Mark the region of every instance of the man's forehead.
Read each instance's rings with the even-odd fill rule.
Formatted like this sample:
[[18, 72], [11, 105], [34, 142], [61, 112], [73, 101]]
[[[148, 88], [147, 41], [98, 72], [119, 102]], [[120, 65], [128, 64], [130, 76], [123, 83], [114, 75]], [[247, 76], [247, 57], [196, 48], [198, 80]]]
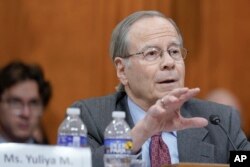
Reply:
[[178, 37], [178, 34], [174, 26], [167, 20], [162, 18], [152, 19], [148, 18], [150, 19], [144, 19], [134, 24], [131, 28], [131, 36], [132, 34], [135, 38], [139, 38], [143, 40], [149, 40], [157, 38], [165, 37], [169, 36], [174, 37]]
[[25, 81], [17, 83], [6, 89], [5, 88], [4, 94], [9, 96], [13, 96], [27, 98], [35, 97], [39, 96], [39, 92], [37, 83], [35, 81], [31, 80], [26, 80], [28, 81]]
[[176, 31], [172, 31], [171, 29], [161, 29], [163, 30], [159, 30], [154, 32], [145, 33], [142, 37], [143, 40], [147, 40], [159, 38], [169, 36], [176, 37], [178, 36]]

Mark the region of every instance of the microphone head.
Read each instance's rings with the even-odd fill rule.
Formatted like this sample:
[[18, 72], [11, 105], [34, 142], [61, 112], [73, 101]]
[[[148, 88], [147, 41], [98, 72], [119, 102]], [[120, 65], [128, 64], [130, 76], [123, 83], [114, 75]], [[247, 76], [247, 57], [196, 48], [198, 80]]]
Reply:
[[217, 125], [220, 123], [220, 119], [218, 115], [211, 115], [209, 118], [209, 120], [212, 124]]

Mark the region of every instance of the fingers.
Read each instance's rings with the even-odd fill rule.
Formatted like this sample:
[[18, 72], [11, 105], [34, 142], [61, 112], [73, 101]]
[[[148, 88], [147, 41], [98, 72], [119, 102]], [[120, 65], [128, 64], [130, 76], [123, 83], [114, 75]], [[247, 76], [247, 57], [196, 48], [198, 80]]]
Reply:
[[204, 127], [208, 125], [208, 120], [204, 118], [200, 117], [194, 117], [192, 118], [184, 118], [181, 122], [181, 126], [176, 130], [181, 130], [189, 128], [199, 128]]
[[174, 89], [170, 92], [169, 93], [168, 95], [172, 96], [171, 95], [176, 97], [180, 97], [182, 94], [187, 93], [189, 89], [186, 87], [182, 88], [178, 88]]
[[161, 99], [160, 102], [163, 104], [174, 103], [179, 101], [183, 101], [184, 102], [193, 97], [197, 95], [200, 91], [200, 89], [198, 88], [191, 88], [193, 89], [185, 88], [178, 88], [176, 89], [175, 89]]
[[173, 103], [180, 101], [179, 100], [177, 97], [173, 96], [165, 96], [167, 97], [162, 97], [164, 98], [160, 99], [161, 104], [164, 105], [170, 104]]
[[206, 119], [198, 117], [194, 118], [186, 118], [182, 117], [180, 113], [180, 109], [184, 102], [188, 100], [196, 95], [200, 92], [200, 88], [191, 88], [193, 89], [185, 88], [177, 88], [168, 93], [167, 95], [157, 101], [155, 105], [151, 106], [147, 112], [147, 114], [144, 121], [148, 123], [145, 124], [150, 125], [150, 126], [144, 129], [148, 129], [148, 130], [151, 135], [151, 132], [166, 131], [180, 130], [190, 128], [198, 128], [206, 126], [209, 123]]
[[197, 95], [200, 91], [200, 89], [198, 88], [192, 88], [194, 89], [190, 89], [186, 92], [188, 93], [182, 94], [179, 98], [180, 100], [184, 100], [185, 101]]

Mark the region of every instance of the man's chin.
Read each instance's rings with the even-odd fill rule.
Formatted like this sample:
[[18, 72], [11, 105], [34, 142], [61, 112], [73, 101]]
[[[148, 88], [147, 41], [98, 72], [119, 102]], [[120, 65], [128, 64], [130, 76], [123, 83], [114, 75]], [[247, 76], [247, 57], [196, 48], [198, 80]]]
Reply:
[[29, 140], [31, 135], [28, 133], [19, 133], [19, 134], [15, 136], [15, 138], [16, 142], [21, 143], [25, 143]]
[[182, 87], [180, 85], [176, 83], [171, 83], [173, 84], [163, 84], [159, 85], [158, 91], [161, 92], [165, 93], [166, 94], [173, 90], [177, 88], [178, 88]]
[[161, 98], [165, 96], [175, 89], [180, 88], [182, 88], [180, 86], [177, 86], [173, 87], [166, 87], [158, 90], [158, 94], [157, 92], [159, 98]]

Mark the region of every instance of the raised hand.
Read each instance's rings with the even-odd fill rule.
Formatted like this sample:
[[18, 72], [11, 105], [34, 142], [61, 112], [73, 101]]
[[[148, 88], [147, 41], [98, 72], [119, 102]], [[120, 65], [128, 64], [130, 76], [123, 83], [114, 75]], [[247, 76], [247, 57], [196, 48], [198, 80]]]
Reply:
[[[180, 130], [188, 128], [195, 128], [207, 126], [208, 122], [205, 118], [198, 117], [188, 118], [181, 117], [183, 116], [180, 113], [180, 109], [184, 102], [185, 102], [196, 95], [200, 92], [200, 88], [195, 88], [191, 89], [187, 88], [176, 88], [160, 99], [152, 106], [148, 110], [146, 116], [139, 122], [136, 125], [132, 130], [131, 133], [134, 138], [135, 149], [139, 149], [144, 142], [150, 137], [155, 134], [164, 131], [171, 131]], [[140, 132], [140, 134], [137, 133]]]
[[208, 122], [206, 119], [198, 117], [196, 118], [184, 118], [180, 113], [180, 109], [184, 102], [185, 102], [196, 95], [200, 92], [200, 88], [187, 89], [189, 88], [177, 88], [172, 91], [161, 99], [158, 100], [155, 105], [151, 106], [147, 112], [147, 114], [143, 120], [144, 123], [146, 128], [151, 135], [163, 131], [169, 131], [180, 130], [188, 128], [193, 128], [202, 127], [206, 126]]

